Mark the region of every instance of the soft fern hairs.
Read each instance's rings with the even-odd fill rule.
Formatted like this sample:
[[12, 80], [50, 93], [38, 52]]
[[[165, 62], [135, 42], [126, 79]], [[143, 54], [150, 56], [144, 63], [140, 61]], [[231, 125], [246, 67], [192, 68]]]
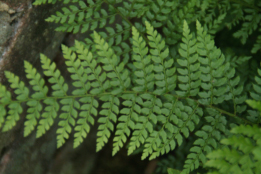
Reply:
[[[128, 148], [128, 155], [138, 151], [142, 153], [141, 158], [160, 158], [156, 172], [173, 174], [178, 173], [241, 173], [261, 173], [261, 131], [260, 127], [261, 89], [260, 51], [261, 47], [261, 2], [257, 0], [94, 0], [64, 0], [60, 2], [55, 0], [36, 0], [33, 5], [42, 5], [46, 3], [64, 3], [64, 7], [45, 20], [61, 24], [55, 31], [77, 33], [90, 33], [88, 37], [81, 41], [75, 41], [73, 48], [62, 44], [62, 50], [66, 65], [72, 81], [72, 85], [62, 76], [57, 65], [44, 55], [40, 55], [42, 70], [36, 70], [30, 62], [24, 61], [24, 66], [29, 87], [12, 72], [6, 71], [5, 75], [13, 91], [8, 91], [5, 86], [0, 85], [0, 126], [4, 132], [13, 128], [23, 112], [26, 112], [24, 127], [24, 137], [35, 131], [37, 138], [47, 133], [53, 124], [58, 124], [57, 135], [57, 148], [61, 147], [70, 135], [74, 137], [74, 149], [84, 141], [93, 125], [98, 123], [96, 150], [101, 150], [111, 137], [113, 141], [112, 156], [122, 148]], [[46, 82], [39, 71], [48, 77], [48, 87]]]

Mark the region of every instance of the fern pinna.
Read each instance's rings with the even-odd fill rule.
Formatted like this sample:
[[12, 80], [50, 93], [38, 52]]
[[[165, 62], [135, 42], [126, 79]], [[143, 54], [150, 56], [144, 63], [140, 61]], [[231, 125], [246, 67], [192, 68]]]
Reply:
[[[16, 96], [13, 100], [11, 94], [2, 84], [0, 88], [0, 124], [5, 132], [13, 128], [23, 112], [22, 102], [28, 106], [24, 127], [24, 137], [36, 129], [36, 136], [40, 137], [48, 131], [58, 116], [57, 147], [61, 147], [74, 131], [74, 148], [78, 147], [84, 140], [97, 120], [98, 125], [97, 136], [97, 151], [101, 150], [112, 135], [113, 143], [113, 156], [129, 141], [127, 146], [129, 155], [139, 149], [142, 149], [142, 159], [148, 158], [152, 159], [171, 152], [177, 147], [183, 148], [185, 143], [189, 144], [189, 150], [185, 151], [184, 167], [174, 172], [189, 173], [199, 168], [209, 166], [219, 168], [222, 174], [227, 164], [214, 158], [225, 158], [224, 154], [219, 157], [214, 150], [220, 148], [219, 152], [235, 154], [227, 149], [233, 138], [229, 138], [237, 129], [235, 124], [260, 124], [260, 114], [255, 110], [248, 109], [244, 101], [248, 98], [261, 101], [261, 74], [248, 69], [249, 73], [242, 73], [242, 65], [253, 58], [249, 56], [235, 56], [225, 53], [216, 47], [213, 37], [220, 29], [226, 27], [231, 28], [243, 18], [242, 28], [234, 33], [234, 37], [240, 38], [243, 44], [257, 27], [259, 20], [258, 9], [253, 6], [252, 1], [242, 3], [226, 0], [206, 0], [202, 1], [192, 0], [179, 2], [163, 0], [130, 0], [122, 2], [121, 0], [86, 0], [64, 0], [63, 3], [78, 2], [63, 9], [45, 20], [62, 24], [55, 30], [65, 32], [82, 33], [93, 31], [84, 41], [76, 41], [73, 47], [62, 46], [62, 51], [68, 71], [71, 75], [73, 89], [69, 89], [68, 85], [55, 63], [50, 61], [45, 55], [41, 54], [40, 58], [44, 75], [48, 77], [48, 83], [52, 85], [48, 87], [38, 71], [28, 61], [24, 62], [26, 76], [29, 81], [31, 92], [17, 76], [7, 70], [5, 74]], [[36, 0], [34, 4], [55, 3], [57, 0]], [[260, 48], [259, 36], [251, 52], [256, 53]], [[243, 127], [248, 132], [259, 131], [257, 127]], [[253, 162], [258, 162], [258, 150], [255, 149]], [[251, 156], [250, 151], [241, 151]], [[249, 81], [254, 83], [253, 87], [249, 85]], [[216, 161], [223, 164], [214, 165]], [[255, 78], [249, 77], [252, 72]], [[256, 19], [250, 23], [251, 17]], [[232, 19], [230, 14], [236, 14]], [[228, 131], [233, 126], [232, 133]], [[229, 139], [223, 141], [224, 136]], [[254, 140], [259, 140], [251, 135]]]

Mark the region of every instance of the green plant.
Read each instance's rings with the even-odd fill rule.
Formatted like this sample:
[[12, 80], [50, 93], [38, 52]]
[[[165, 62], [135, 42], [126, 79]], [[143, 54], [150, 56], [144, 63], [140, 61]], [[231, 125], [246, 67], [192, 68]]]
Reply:
[[[10, 72], [4, 72], [16, 96], [13, 100], [11, 94], [2, 84], [0, 88], [0, 120], [4, 132], [12, 129], [23, 110], [21, 103], [26, 103], [28, 107], [25, 122], [24, 136], [28, 135], [36, 128], [37, 137], [43, 136], [54, 123], [54, 118], [59, 117], [57, 133], [57, 147], [61, 147], [68, 138], [70, 133], [74, 130], [74, 147], [79, 146], [89, 132], [97, 116], [99, 125], [97, 135], [97, 151], [101, 150], [113, 132], [113, 156], [117, 153], [129, 139], [128, 154], [132, 154], [137, 149], [142, 148], [142, 159], [148, 158], [153, 159], [174, 150], [177, 146], [181, 147], [184, 158], [184, 167], [173, 165], [183, 173], [189, 173], [197, 169], [202, 173], [204, 165], [216, 167], [211, 163], [213, 159], [207, 162], [207, 153], [211, 159], [216, 156], [213, 150], [230, 145], [235, 146], [239, 143], [229, 131], [232, 127], [232, 133], [246, 134], [251, 130], [250, 138], [256, 140], [254, 134], [259, 132], [260, 116], [258, 112], [247, 107], [244, 100], [249, 99], [260, 101], [261, 91], [261, 72], [256, 65], [257, 59], [256, 53], [260, 53], [260, 36], [253, 42], [249, 35], [256, 35], [261, 31], [256, 31], [260, 21], [260, 2], [252, 0], [239, 1], [233, 0], [187, 0], [181, 1], [155, 0], [101, 0], [91, 1], [72, 0], [76, 4], [63, 7], [61, 11], [45, 20], [49, 22], [54, 22], [62, 24], [55, 30], [66, 32], [83, 33], [89, 30], [94, 31], [85, 41], [76, 41], [72, 48], [62, 45], [63, 56], [66, 60], [67, 70], [71, 73], [72, 85], [72, 93], [68, 92], [68, 85], [54, 63], [45, 56], [41, 54], [40, 58], [44, 75], [49, 77], [48, 80], [51, 85], [51, 95], [47, 95], [50, 89], [45, 85], [45, 81], [32, 65], [25, 61], [26, 76], [32, 89], [28, 88], [18, 77]], [[243, 131], [234, 131], [239, 129], [234, 127], [241, 124], [248, 124], [255, 127], [241, 127]], [[46, 0], [36, 0], [33, 4], [38, 5], [48, 2]], [[244, 46], [235, 43], [239, 37]], [[227, 27], [236, 31], [232, 33], [224, 28]], [[223, 37], [216, 38], [217, 49], [214, 39], [218, 34]], [[254, 158], [258, 158], [255, 153], [259, 154], [258, 150], [253, 153]], [[49, 3], [55, 3], [57, 0], [48, 0]], [[167, 172], [164, 167], [158, 172]], [[234, 44], [224, 42], [224, 36], [228, 41]], [[173, 173], [178, 171], [169, 169]], [[232, 169], [234, 173], [239, 169]], [[247, 150], [240, 153], [249, 153]], [[65, 0], [68, 4], [70, 0]]]
[[[252, 126], [248, 125], [241, 125], [233, 128], [230, 132], [234, 135], [220, 141], [225, 146], [222, 148], [211, 152], [207, 155], [210, 160], [205, 163], [206, 167], [211, 167], [215, 169], [208, 173], [261, 173], [261, 166], [260, 168], [261, 160], [260, 158], [261, 154], [261, 129], [256, 125]], [[246, 102], [253, 108], [261, 111], [261, 102], [253, 100], [247, 100]]]

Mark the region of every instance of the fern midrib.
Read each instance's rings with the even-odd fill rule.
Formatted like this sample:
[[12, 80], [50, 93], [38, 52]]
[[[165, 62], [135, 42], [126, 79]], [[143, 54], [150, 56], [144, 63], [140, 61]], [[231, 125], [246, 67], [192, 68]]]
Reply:
[[[33, 98], [29, 98], [25, 100], [20, 101], [14, 100], [12, 100], [8, 103], [3, 103], [1, 104], [5, 106], [8, 105], [11, 103], [18, 103], [20, 104], [28, 101], [37, 100], [41, 101], [47, 99], [47, 98], [51, 98], [56, 100], [70, 98], [81, 98], [88, 97], [99, 98], [99, 97], [108, 95], [115, 96], [120, 96], [118, 95], [114, 95], [109, 92], [104, 92], [106, 93], [94, 94], [75, 95], [57, 96], [50, 96], [43, 98], [37, 99]], [[251, 124], [251, 125], [255, 124], [250, 121], [238, 116], [237, 115], [224, 110], [212, 105], [207, 105], [201, 104], [198, 100], [193, 98], [193, 97], [188, 96], [186, 97], [182, 97], [174, 94], [168, 93], [164, 93], [170, 95], [178, 99], [184, 99], [188, 98], [196, 102], [198, 105], [206, 107], [215, 109], [216, 110], [222, 114], [224, 114], [231, 117], [240, 119], [246, 123], [247, 124]], [[126, 90], [121, 92], [121, 95], [126, 94], [133, 94], [138, 96], [144, 93], [140, 92], [130, 91], [126, 91]], [[150, 94], [155, 96], [159, 96], [161, 95], [157, 95], [152, 92], [146, 91], [145, 93]]]
[[[67, 24], [66, 22], [66, 25], [73, 26], [77, 26], [85, 24], [88, 22], [88, 24], [94, 22], [109, 18], [117, 14], [110, 14], [112, 15], [108, 15], [104, 17], [95, 18], [91, 20], [78, 22], [79, 21], [70, 23]], [[60, 27], [62, 27], [61, 25]]]

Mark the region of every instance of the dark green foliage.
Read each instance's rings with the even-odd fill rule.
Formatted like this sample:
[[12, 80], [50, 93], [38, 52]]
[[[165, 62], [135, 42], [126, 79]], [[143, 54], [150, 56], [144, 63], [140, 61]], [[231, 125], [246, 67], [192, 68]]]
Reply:
[[[66, 141], [72, 132], [74, 132], [74, 148], [78, 147], [87, 136], [90, 130], [97, 120], [98, 124], [97, 137], [97, 151], [101, 150], [111, 136], [113, 140], [113, 147], [112, 154], [114, 155], [129, 141], [127, 148], [129, 155], [138, 149], [142, 150], [142, 159], [148, 158], [153, 159], [165, 154], [169, 153], [169, 159], [176, 164], [168, 164], [168, 160], [164, 160], [158, 172], [181, 173], [188, 173], [196, 171], [206, 174], [206, 169], [213, 173], [260, 173], [260, 131], [261, 71], [258, 66], [256, 53], [260, 54], [261, 35], [259, 30], [261, 17], [260, 13], [261, 3], [254, 0], [187, 0], [181, 1], [155, 0], [86, 0], [63, 0], [64, 4], [71, 3], [55, 14], [46, 19], [46, 21], [60, 23], [57, 31], [77, 33], [92, 31], [89, 37], [82, 41], [76, 41], [74, 46], [69, 48], [62, 44], [62, 49], [68, 71], [71, 75], [73, 89], [69, 89], [67, 83], [56, 66], [44, 54], [40, 56], [43, 72], [51, 86], [47, 87], [42, 77], [30, 63], [25, 61], [25, 70], [32, 94], [22, 81], [16, 76], [10, 72], [5, 72], [6, 77], [10, 83], [15, 95], [13, 98], [3, 85], [0, 85], [0, 124], [5, 132], [13, 128], [18, 120], [23, 110], [21, 103], [26, 103], [27, 107], [24, 135], [28, 135], [37, 127], [36, 136], [39, 137], [46, 133], [54, 123], [54, 119], [59, 116], [57, 134], [57, 147], [61, 147]], [[36, 0], [34, 4], [55, 3], [57, 0]], [[169, 166], [176, 166], [178, 170], [165, 169]], [[248, 104], [259, 111], [251, 109], [245, 104], [246, 99]], [[173, 157], [171, 153], [177, 149], [181, 149]], [[228, 168], [231, 163], [234, 167]], [[207, 166], [213, 167], [203, 169]]]

